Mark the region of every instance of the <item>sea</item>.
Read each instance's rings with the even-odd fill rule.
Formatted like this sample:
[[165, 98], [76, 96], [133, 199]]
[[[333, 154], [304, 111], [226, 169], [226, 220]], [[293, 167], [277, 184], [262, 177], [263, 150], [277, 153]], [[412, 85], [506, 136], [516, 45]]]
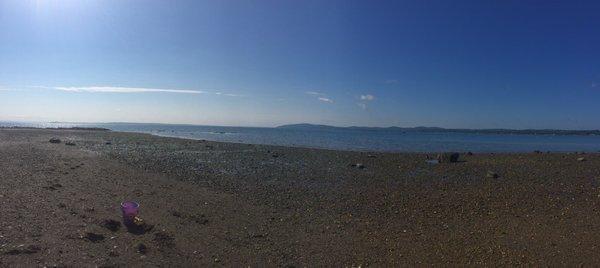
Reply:
[[407, 132], [383, 129], [348, 129], [344, 128], [328, 129], [296, 129], [253, 127], [208, 126], [192, 125], [158, 124], [126, 123], [72, 123], [50, 122], [35, 123], [29, 122], [0, 122], [0, 127], [37, 127], [42, 128], [73, 127], [95, 127], [106, 128], [114, 131], [146, 133], [159, 136], [238, 143], [275, 145], [343, 150], [358, 151], [403, 152], [442, 152], [446, 151], [469, 152], [531, 152], [536, 151], [549, 152], [600, 152], [600, 135], [552, 135], [506, 134], [443, 132]]

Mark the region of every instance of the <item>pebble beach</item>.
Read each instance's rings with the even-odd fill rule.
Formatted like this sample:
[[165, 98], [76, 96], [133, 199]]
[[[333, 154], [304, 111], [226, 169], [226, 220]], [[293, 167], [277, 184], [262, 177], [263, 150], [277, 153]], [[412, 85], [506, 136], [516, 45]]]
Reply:
[[[3, 128], [0, 134], [0, 266], [90, 267], [153, 266], [223, 266], [278, 267], [330, 266], [483, 265], [593, 265], [600, 262], [600, 153], [461, 153], [457, 162], [431, 163], [436, 154], [357, 152], [218, 142], [161, 137], [144, 134], [82, 129], [70, 130]], [[149, 227], [141, 232], [132, 232], [122, 224], [120, 205], [124, 200], [140, 203], [139, 215]]]

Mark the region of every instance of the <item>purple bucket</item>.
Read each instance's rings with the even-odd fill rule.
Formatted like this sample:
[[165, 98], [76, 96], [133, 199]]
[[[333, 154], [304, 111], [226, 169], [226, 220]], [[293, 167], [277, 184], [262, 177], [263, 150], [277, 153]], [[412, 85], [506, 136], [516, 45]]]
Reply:
[[122, 203], [121, 202], [121, 207], [123, 218], [125, 224], [129, 224], [133, 223], [134, 219], [137, 215], [139, 210], [139, 204], [135, 202], [131, 201], [127, 201]]

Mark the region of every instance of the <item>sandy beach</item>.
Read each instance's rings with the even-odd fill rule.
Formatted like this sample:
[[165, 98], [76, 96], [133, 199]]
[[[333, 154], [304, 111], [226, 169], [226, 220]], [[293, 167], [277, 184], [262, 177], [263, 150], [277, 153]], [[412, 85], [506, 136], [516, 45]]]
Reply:
[[[284, 266], [289, 267], [332, 266], [471, 265], [598, 265], [600, 258], [600, 154], [544, 153], [461, 155], [458, 163], [425, 163], [426, 154], [353, 152], [188, 140], [108, 131], [26, 129], [0, 129], [0, 266], [100, 266], [104, 267], [137, 266]], [[142, 233], [130, 233], [121, 223], [120, 202], [132, 199], [140, 204], [140, 217], [152, 228]], [[60, 138], [61, 143], [49, 143], [52, 137]]]

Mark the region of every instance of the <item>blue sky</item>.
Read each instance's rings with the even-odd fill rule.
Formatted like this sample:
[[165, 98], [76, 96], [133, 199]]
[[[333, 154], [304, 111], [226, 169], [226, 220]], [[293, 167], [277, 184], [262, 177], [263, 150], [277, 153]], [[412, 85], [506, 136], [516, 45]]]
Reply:
[[0, 0], [0, 120], [104, 122], [145, 122], [264, 126], [303, 122], [338, 125], [391, 126], [429, 126], [477, 128], [543, 128], [600, 129], [600, 5], [598, 1], [236, 1], [158, 1]]

